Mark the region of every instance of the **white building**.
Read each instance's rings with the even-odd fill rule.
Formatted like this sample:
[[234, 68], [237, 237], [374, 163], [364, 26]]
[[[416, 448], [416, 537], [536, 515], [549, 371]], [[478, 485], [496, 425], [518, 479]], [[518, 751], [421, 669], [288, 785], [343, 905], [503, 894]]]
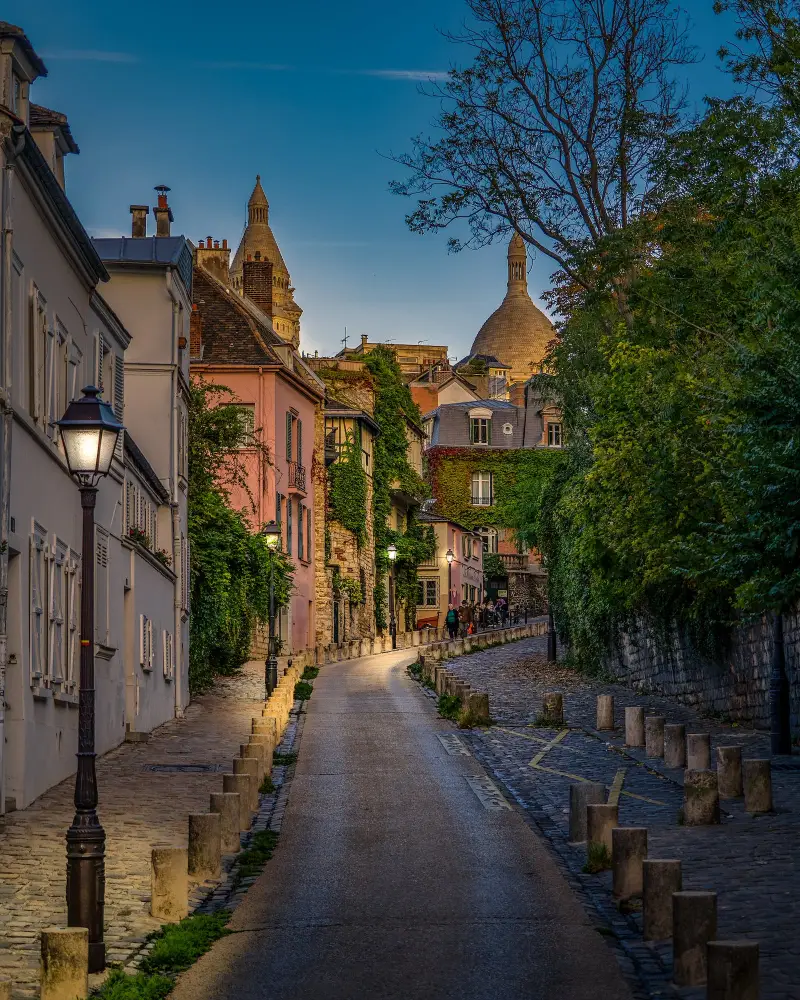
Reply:
[[[110, 276], [65, 195], [64, 157], [78, 151], [64, 115], [30, 104], [30, 86], [46, 69], [21, 29], [0, 21], [0, 208], [4, 233], [0, 247], [0, 647], [0, 813], [26, 804], [76, 770], [82, 520], [79, 492], [68, 473], [55, 422], [85, 384], [98, 383], [123, 422], [136, 407], [126, 395], [125, 357], [131, 334], [98, 289]], [[109, 476], [99, 484], [96, 512], [95, 564], [96, 748], [100, 754], [123, 742], [127, 730], [149, 729], [171, 717], [186, 701], [186, 678], [176, 653], [186, 626], [177, 627], [181, 575], [176, 572], [171, 488], [139, 449], [135, 433], [119, 445]], [[148, 546], [129, 528], [158, 523]]]

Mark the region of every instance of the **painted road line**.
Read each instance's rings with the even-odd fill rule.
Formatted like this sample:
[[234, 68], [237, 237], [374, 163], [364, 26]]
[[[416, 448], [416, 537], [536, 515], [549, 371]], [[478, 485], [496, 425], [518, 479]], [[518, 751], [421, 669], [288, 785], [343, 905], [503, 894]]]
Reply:
[[618, 805], [626, 773], [626, 769], [621, 769], [617, 771], [610, 790], [608, 801], [608, 805]]
[[[492, 727], [497, 731], [503, 732], [507, 734], [527, 740], [543, 744], [547, 747], [552, 746], [552, 740], [539, 736], [530, 735], [501, 727]], [[564, 750], [583, 755], [589, 752], [572, 746], [562, 745], [557, 749]], [[492, 741], [496, 743], [501, 741]]]
[[446, 752], [450, 755], [472, 756], [467, 747], [454, 735], [438, 735], [438, 739], [444, 748]]
[[[533, 769], [571, 779], [575, 781], [587, 783], [595, 780], [571, 773], [558, 770], [540, 765], [542, 764], [530, 764]], [[658, 806], [667, 807], [667, 803], [622, 790], [621, 795], [626, 797]]]
[[554, 738], [547, 743], [539, 754], [536, 755], [530, 763], [532, 767], [538, 765], [550, 749], [554, 747], [568, 735], [570, 731], [569, 729], [564, 729]]
[[488, 777], [472, 776], [465, 776], [467, 782], [485, 809], [490, 811], [511, 810], [511, 806], [494, 783]]

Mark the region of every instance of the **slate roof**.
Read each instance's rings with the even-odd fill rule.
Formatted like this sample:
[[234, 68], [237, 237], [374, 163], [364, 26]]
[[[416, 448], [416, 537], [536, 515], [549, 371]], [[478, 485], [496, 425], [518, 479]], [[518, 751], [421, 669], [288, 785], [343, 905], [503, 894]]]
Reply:
[[138, 238], [125, 237], [97, 238], [91, 241], [104, 263], [115, 264], [115, 263], [159, 267], [174, 267], [178, 272], [187, 290], [191, 295], [192, 285], [192, 252], [188, 242], [183, 235], [163, 237], [154, 236]]
[[475, 535], [480, 533], [475, 529], [469, 528], [452, 518], [423, 511], [418, 511], [415, 516], [417, 520], [423, 523], [447, 523], [455, 526], [466, 533]]
[[131, 464], [136, 468], [151, 488], [156, 496], [165, 504], [169, 503], [170, 497], [169, 493], [159, 479], [149, 462], [130, 436], [127, 429], [124, 433], [124, 448], [126, 456], [131, 460]]
[[0, 38], [12, 37], [17, 39], [30, 62], [39, 76], [44, 77], [48, 75], [47, 69], [44, 63], [35, 51], [29, 39], [21, 28], [6, 21], [0, 21]]
[[62, 113], [31, 103], [29, 110], [29, 120], [30, 130], [34, 131], [38, 128], [55, 127], [59, 128], [69, 151], [76, 154], [80, 152], [79, 148], [72, 135], [67, 116]]
[[458, 369], [463, 366], [465, 366], [474, 361], [483, 361], [487, 367], [500, 368], [511, 370], [511, 366], [502, 362], [493, 355], [478, 353], [472, 353], [456, 363], [455, 368]]

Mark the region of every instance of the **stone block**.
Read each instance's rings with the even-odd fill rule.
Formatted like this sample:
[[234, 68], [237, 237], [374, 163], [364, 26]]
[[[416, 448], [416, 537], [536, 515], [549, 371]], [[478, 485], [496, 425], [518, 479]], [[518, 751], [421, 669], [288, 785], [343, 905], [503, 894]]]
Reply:
[[703, 770], [695, 770], [687, 768], [684, 773], [684, 793], [683, 816], [684, 823], [688, 826], [701, 825], [711, 825], [720, 823], [719, 800], [717, 778], [716, 772], [707, 769]]
[[706, 770], [710, 769], [711, 763], [711, 739], [709, 734], [702, 733], [700, 734], [687, 734], [687, 760], [686, 765], [689, 770]]
[[251, 758], [256, 760], [258, 764], [258, 771], [259, 783], [264, 771], [264, 765], [266, 753], [266, 746], [261, 740], [254, 740], [251, 735], [248, 744], [240, 744], [240, 757], [245, 758]]
[[412, 641], [412, 646], [417, 648], [420, 644], [420, 632], [416, 630], [411, 633]]
[[[10, 980], [6, 979], [0, 979], [0, 1000], [12, 1000], [12, 984]], [[87, 944], [87, 963], [88, 961], [88, 942]]]
[[601, 731], [609, 731], [614, 729], [614, 699], [613, 695], [604, 694], [597, 696], [596, 725], [597, 729]]
[[151, 861], [151, 915], [166, 922], [177, 922], [188, 914], [188, 855], [187, 848], [164, 845], [157, 845], [152, 848]]
[[464, 639], [457, 639], [450, 644], [453, 656], [458, 656], [463, 655], [464, 651]]
[[745, 810], [753, 815], [771, 812], [773, 808], [771, 777], [771, 763], [769, 759], [749, 759], [742, 762]]
[[645, 718], [645, 738], [646, 756], [649, 758], [663, 758], [664, 754], [664, 740], [665, 718], [660, 716], [649, 716]]
[[707, 1000], [759, 1000], [759, 943], [751, 941], [709, 941], [707, 948]]
[[610, 856], [612, 849], [612, 830], [618, 826], [618, 806], [607, 803], [600, 804], [587, 804], [586, 810], [587, 814], [587, 843], [605, 846]]
[[489, 707], [489, 697], [487, 692], [481, 692], [471, 691], [469, 695], [469, 710], [475, 720], [479, 722], [488, 724], [490, 720]]
[[741, 797], [743, 793], [742, 752], [741, 746], [718, 746], [716, 750], [719, 799], [732, 799]]
[[88, 996], [88, 955], [89, 949], [88, 928], [48, 928], [41, 931], [41, 1000], [74, 1000]]
[[637, 706], [629, 706], [625, 708], [625, 741], [627, 746], [632, 747], [643, 747], [645, 743], [644, 720], [644, 711], [643, 707]]
[[673, 981], [678, 986], [700, 986], [705, 984], [707, 979], [707, 948], [709, 941], [716, 940], [717, 924], [717, 894], [713, 892], [693, 891], [680, 891], [673, 893]]
[[664, 728], [664, 759], [666, 767], [681, 768], [686, 767], [686, 739], [685, 726], [681, 724], [666, 724]]
[[570, 785], [569, 816], [569, 838], [572, 843], [585, 843], [587, 838], [587, 814], [586, 807], [590, 804], [601, 804], [605, 802], [605, 786], [598, 782], [581, 782]]
[[440, 696], [446, 693], [446, 678], [447, 674], [445, 668], [437, 665], [435, 668], [435, 676], [434, 681], [435, 689], [435, 693]]
[[251, 786], [249, 774], [235, 774], [223, 774], [223, 792], [231, 792], [239, 795], [239, 832], [246, 832], [251, 827], [252, 811], [250, 806]]
[[645, 859], [642, 863], [643, 886], [642, 893], [643, 941], [671, 939], [673, 929], [673, 893], [682, 891], [682, 873], [680, 859]]
[[214, 812], [202, 814], [190, 814], [188, 818], [188, 873], [199, 881], [219, 878], [221, 868], [221, 816]]
[[240, 812], [239, 795], [235, 793], [210, 793], [210, 812], [220, 815], [221, 841], [221, 850], [223, 854], [230, 854], [238, 852], [240, 848]]
[[562, 725], [564, 720], [563, 701], [563, 694], [560, 692], [548, 692], [543, 695], [542, 704], [542, 711], [543, 719], [555, 725]]
[[642, 864], [647, 855], [647, 828], [617, 827], [612, 829], [612, 890], [615, 898], [626, 900], [641, 895], [643, 882]]
[[233, 772], [235, 776], [242, 775], [246, 775], [249, 779], [248, 807], [251, 813], [256, 812], [259, 804], [259, 788], [261, 781], [261, 768], [260, 763], [257, 758], [250, 757], [246, 758], [239, 757], [233, 759]]

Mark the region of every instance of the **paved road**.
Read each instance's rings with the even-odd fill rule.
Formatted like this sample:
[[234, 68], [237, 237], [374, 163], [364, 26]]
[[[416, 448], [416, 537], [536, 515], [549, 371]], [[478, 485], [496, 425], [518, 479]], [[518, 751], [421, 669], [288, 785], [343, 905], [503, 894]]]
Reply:
[[234, 934], [221, 941], [180, 980], [172, 1000], [395, 1000], [512, 1000], [631, 1000], [612, 952], [590, 923], [542, 845], [515, 809], [487, 809], [467, 781], [468, 776], [486, 777], [473, 756], [450, 756], [436, 736], [453, 734], [452, 726], [435, 718], [432, 703], [404, 673], [409, 654], [394, 653], [325, 666], [317, 680], [299, 750], [299, 760], [276, 854], [233, 917]]

